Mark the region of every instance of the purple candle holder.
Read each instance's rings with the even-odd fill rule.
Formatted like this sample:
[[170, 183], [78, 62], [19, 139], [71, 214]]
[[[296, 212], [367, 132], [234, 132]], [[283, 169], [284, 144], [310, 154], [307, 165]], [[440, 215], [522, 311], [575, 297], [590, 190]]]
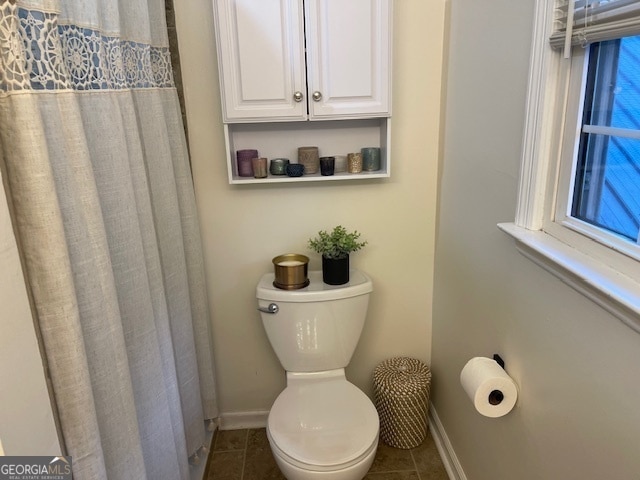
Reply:
[[258, 158], [258, 151], [253, 149], [245, 149], [236, 151], [237, 163], [237, 167], [238, 175], [242, 177], [253, 177], [254, 175], [252, 160], [254, 158]]

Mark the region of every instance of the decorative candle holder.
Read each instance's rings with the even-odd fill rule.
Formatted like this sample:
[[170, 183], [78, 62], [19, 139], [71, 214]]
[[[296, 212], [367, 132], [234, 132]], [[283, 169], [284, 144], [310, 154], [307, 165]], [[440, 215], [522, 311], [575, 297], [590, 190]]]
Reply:
[[319, 166], [319, 154], [318, 147], [312, 146], [308, 147], [298, 147], [298, 163], [304, 165], [305, 168], [304, 173], [307, 174], [314, 174], [318, 172]]
[[261, 157], [259, 158], [253, 158], [252, 160], [253, 174], [254, 178], [267, 178], [267, 158]]
[[362, 153], [357, 152], [355, 153], [349, 153], [347, 157], [347, 169], [348, 173], [352, 173], [354, 174], [362, 172], [362, 168], [363, 160]]
[[347, 156], [345, 155], [335, 155], [334, 172], [337, 173], [343, 173], [347, 171]]
[[289, 159], [283, 158], [275, 158], [270, 161], [270, 165], [269, 170], [272, 175], [286, 175], [286, 167], [289, 163]]
[[320, 171], [322, 176], [331, 176], [334, 174], [335, 162], [335, 158], [331, 156], [332, 157], [322, 157], [319, 159], [320, 163]]
[[366, 147], [361, 149], [363, 160], [363, 171], [376, 171], [381, 169], [381, 153], [379, 147]]
[[286, 172], [289, 177], [298, 177], [302, 176], [305, 172], [305, 166], [300, 164], [290, 163], [286, 166]]
[[308, 286], [310, 282], [308, 278], [308, 266], [309, 258], [304, 255], [291, 253], [277, 256], [272, 259], [274, 267], [275, 277], [273, 285], [278, 288], [288, 290], [300, 289]]
[[257, 150], [251, 149], [246, 149], [242, 150], [238, 150], [236, 153], [237, 159], [237, 165], [238, 175], [242, 177], [253, 177], [254, 175], [252, 163], [252, 159], [259, 157]]

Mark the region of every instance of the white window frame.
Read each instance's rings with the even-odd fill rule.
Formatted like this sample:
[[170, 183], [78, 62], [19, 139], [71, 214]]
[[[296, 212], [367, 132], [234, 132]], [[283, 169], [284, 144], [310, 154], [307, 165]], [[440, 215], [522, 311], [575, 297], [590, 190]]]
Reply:
[[515, 221], [497, 226], [513, 237], [520, 252], [592, 300], [640, 334], [640, 266], [638, 249], [623, 242], [611, 242], [606, 246], [598, 240], [608, 242], [606, 236], [601, 239], [599, 229], [566, 215], [568, 195], [572, 186], [574, 161], [566, 162], [566, 152], [575, 152], [581, 127], [583, 95], [574, 94], [583, 90], [588, 51], [576, 46], [571, 59], [564, 59], [563, 52], [552, 49], [548, 39], [552, 32], [555, 0], [537, 0], [536, 5], [522, 156], [518, 201]]

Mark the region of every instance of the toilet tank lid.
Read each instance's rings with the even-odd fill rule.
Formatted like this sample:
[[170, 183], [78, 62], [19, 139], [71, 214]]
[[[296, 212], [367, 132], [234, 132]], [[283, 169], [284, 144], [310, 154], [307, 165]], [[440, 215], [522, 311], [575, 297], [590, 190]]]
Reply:
[[300, 302], [323, 301], [333, 300], [353, 297], [370, 293], [373, 288], [372, 281], [365, 273], [355, 269], [350, 269], [350, 280], [347, 284], [341, 285], [330, 285], [323, 283], [321, 271], [312, 271], [307, 274], [311, 284], [304, 288], [295, 290], [285, 290], [277, 288], [273, 284], [275, 277], [274, 273], [269, 273], [262, 276], [256, 288], [256, 294], [258, 299], [267, 300], [274, 300], [288, 302]]

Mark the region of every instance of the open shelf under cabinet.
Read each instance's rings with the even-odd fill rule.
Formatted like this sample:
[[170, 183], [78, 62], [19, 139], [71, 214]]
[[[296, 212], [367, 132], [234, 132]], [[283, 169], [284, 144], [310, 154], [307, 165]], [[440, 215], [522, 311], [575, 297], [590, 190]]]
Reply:
[[[295, 182], [355, 180], [363, 180], [379, 178], [386, 178], [390, 176], [390, 156], [391, 119], [386, 117], [357, 120], [346, 120], [258, 123], [240, 123], [228, 124], [224, 126], [229, 183], [236, 184], [278, 183]], [[287, 158], [293, 163], [297, 163], [297, 148], [303, 146], [318, 146], [320, 156], [346, 155], [353, 152], [359, 152], [362, 147], [381, 147], [381, 170], [354, 174], [346, 173], [337, 173], [331, 176], [322, 176], [318, 173], [299, 177], [292, 177], [269, 174], [267, 178], [239, 177], [236, 159], [236, 151], [244, 149], [256, 149], [260, 157], [265, 157], [270, 160], [274, 158]]]

